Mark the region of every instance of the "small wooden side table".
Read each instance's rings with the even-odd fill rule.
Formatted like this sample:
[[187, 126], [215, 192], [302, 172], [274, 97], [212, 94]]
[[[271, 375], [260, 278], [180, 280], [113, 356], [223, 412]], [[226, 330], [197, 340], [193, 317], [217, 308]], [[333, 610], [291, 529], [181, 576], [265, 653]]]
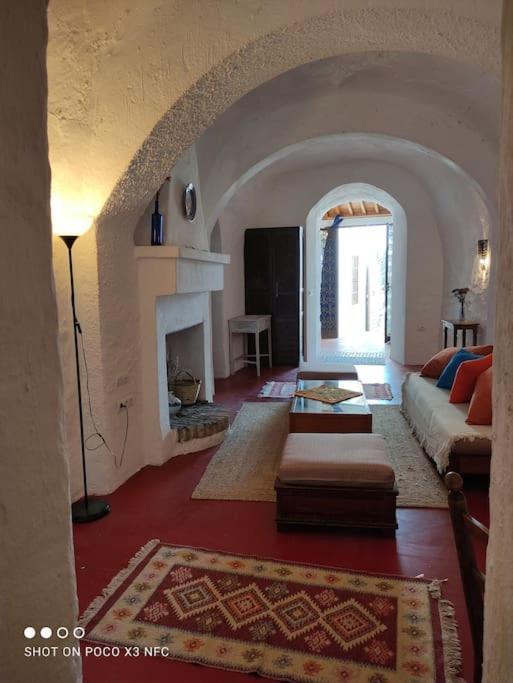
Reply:
[[[229, 327], [229, 343], [230, 371], [233, 375], [235, 367], [235, 361], [240, 360], [247, 364], [252, 364], [256, 366], [257, 376], [260, 376], [260, 372], [261, 358], [268, 357], [269, 361], [269, 367], [272, 367], [272, 350], [271, 327], [271, 315], [244, 315], [233, 318], [228, 321]], [[244, 343], [244, 352], [241, 356], [233, 357], [232, 334], [255, 334], [255, 354], [247, 354], [247, 337], [245, 336]], [[264, 354], [260, 353], [260, 332], [267, 330], [268, 342], [268, 353]]]
[[466, 337], [467, 331], [471, 331], [473, 336], [473, 345], [477, 345], [478, 331], [480, 323], [476, 321], [458, 320], [442, 320], [443, 340], [444, 348], [447, 348], [448, 344], [448, 335], [452, 330], [453, 340], [453, 346], [458, 346], [457, 341], [459, 331], [461, 330], [462, 335], [462, 346], [466, 346]]

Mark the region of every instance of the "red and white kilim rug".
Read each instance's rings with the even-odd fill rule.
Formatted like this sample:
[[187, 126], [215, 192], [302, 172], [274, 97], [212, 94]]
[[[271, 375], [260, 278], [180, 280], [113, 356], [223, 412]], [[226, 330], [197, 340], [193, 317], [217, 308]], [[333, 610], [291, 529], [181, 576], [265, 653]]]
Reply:
[[456, 680], [460, 664], [460, 651], [452, 604], [441, 599], [439, 582], [421, 579], [374, 575], [176, 546], [153, 541], [146, 545], [83, 615], [81, 623], [86, 629], [86, 640], [119, 647], [161, 648], [161, 654], [169, 658], [288, 681], [327, 683], [335, 682], [378, 683], [447, 682]]
[[364, 383], [363, 386], [365, 395], [367, 399], [372, 400], [392, 400], [393, 396], [390, 384], [388, 383]]
[[267, 381], [258, 395], [261, 398], [281, 398], [288, 399], [292, 397], [296, 389], [296, 382]]

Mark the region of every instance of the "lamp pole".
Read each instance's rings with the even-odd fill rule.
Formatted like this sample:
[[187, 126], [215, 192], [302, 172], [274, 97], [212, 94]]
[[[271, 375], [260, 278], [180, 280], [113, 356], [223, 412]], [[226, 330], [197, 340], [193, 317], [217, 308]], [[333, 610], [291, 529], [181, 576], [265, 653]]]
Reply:
[[77, 388], [79, 411], [80, 434], [84, 496], [81, 500], [77, 501], [72, 504], [72, 521], [76, 523], [81, 523], [94, 521], [104, 516], [110, 512], [110, 505], [104, 501], [97, 499], [91, 499], [88, 494], [84, 431], [82, 403], [81, 381], [78, 336], [82, 331], [76, 314], [74, 280], [72, 254], [72, 248], [77, 238], [77, 235], [60, 235], [68, 249], [71, 291], [71, 301], [73, 320]]

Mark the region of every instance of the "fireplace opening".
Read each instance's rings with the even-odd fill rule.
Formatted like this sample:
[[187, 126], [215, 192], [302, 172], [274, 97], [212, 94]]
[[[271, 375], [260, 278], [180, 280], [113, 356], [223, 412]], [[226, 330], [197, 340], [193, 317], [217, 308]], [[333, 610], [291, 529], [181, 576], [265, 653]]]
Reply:
[[201, 387], [197, 401], [192, 405], [183, 405], [177, 413], [173, 410], [171, 403], [169, 407], [169, 426], [171, 430], [176, 430], [178, 443], [182, 443], [196, 439], [205, 438], [226, 431], [229, 426], [229, 410], [206, 400], [205, 381], [205, 355], [203, 322], [181, 330], [166, 334], [166, 358], [168, 391], [173, 393], [175, 376], [179, 373], [180, 379], [187, 379], [187, 372], [196, 380], [201, 380]]
[[182, 330], [176, 331], [166, 335], [166, 350], [168, 391], [172, 391], [172, 384], [177, 373], [181, 373], [180, 378], [186, 378], [185, 372], [189, 372], [196, 380], [201, 380], [201, 386], [198, 400], [205, 400], [205, 361], [204, 342], [203, 323], [201, 323]]

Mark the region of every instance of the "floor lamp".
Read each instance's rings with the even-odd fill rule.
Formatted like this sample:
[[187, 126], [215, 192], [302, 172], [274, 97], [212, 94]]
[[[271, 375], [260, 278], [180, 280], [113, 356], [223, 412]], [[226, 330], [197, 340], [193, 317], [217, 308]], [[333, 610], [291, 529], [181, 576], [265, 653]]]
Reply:
[[78, 236], [84, 233], [88, 226], [77, 226], [73, 234], [58, 234], [67, 246], [68, 250], [71, 291], [71, 302], [73, 317], [74, 340], [79, 414], [83, 481], [84, 497], [72, 504], [72, 521], [76, 523], [92, 522], [103, 517], [110, 512], [110, 505], [104, 501], [96, 498], [91, 498], [88, 493], [87, 478], [82, 402], [81, 381], [79, 352], [78, 335], [82, 333], [76, 313], [72, 253], [72, 248]]

